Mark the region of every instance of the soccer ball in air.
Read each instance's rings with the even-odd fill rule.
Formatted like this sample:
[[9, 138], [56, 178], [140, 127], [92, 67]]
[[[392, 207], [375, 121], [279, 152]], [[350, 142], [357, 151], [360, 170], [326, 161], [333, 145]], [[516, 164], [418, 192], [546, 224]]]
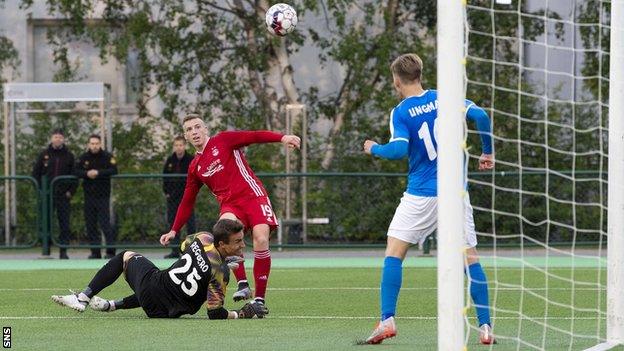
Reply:
[[274, 35], [283, 36], [293, 31], [298, 22], [297, 13], [289, 4], [279, 3], [270, 7], [266, 13], [266, 23], [268, 31]]

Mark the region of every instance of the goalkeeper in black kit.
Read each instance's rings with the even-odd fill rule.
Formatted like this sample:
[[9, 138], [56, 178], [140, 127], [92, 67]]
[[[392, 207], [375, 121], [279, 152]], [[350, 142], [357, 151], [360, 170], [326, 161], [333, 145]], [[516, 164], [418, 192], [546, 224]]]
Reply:
[[[140, 254], [130, 251], [124, 251], [113, 257], [99, 270], [85, 289], [81, 292], [68, 295], [53, 295], [52, 300], [82, 313], [88, 306], [93, 310], [107, 312], [122, 309], [129, 309], [141, 307], [150, 318], [176, 318], [186, 314], [195, 314], [205, 302], [209, 319], [263, 318], [269, 312], [264, 304], [248, 303], [239, 310], [229, 311], [223, 307], [229, 277], [230, 265], [235, 265], [242, 260], [240, 257], [245, 246], [243, 239], [243, 225], [237, 221], [226, 219], [220, 219], [213, 228], [213, 233], [202, 232], [188, 236], [181, 246], [182, 255], [172, 266], [165, 270], [160, 270], [150, 261]], [[119, 300], [106, 300], [95, 295], [115, 282], [123, 272], [125, 277], [134, 294]]]

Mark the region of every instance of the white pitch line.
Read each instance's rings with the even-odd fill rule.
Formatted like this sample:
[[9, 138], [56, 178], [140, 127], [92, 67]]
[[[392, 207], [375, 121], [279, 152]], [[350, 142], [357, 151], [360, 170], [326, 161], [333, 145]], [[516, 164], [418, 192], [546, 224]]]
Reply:
[[297, 272], [301, 272], [305, 271], [304, 269], [286, 268], [279, 268], [275, 269], [271, 269], [271, 273], [276, 272], [284, 273], [289, 272], [287, 273]]
[[63, 290], [67, 290], [67, 288], [0, 288], [0, 291], [52, 291]]
[[[373, 290], [378, 291], [380, 287], [302, 287], [300, 288], [268, 288], [268, 290], [273, 291], [302, 291], [325, 290]], [[543, 291], [547, 290], [551, 291], [556, 290], [567, 291], [571, 291], [571, 289], [566, 287], [542, 288], [535, 288], [526, 287], [522, 288], [491, 288], [490, 291], [521, 291], [525, 290], [538, 291]], [[419, 290], [426, 291], [437, 290], [437, 287], [402, 287], [401, 290]], [[606, 291], [606, 287], [604, 288], [575, 288], [574, 291]]]
[[[343, 291], [347, 290], [362, 291], [378, 291], [380, 287], [301, 287], [297, 288], [268, 288], [269, 291]], [[503, 291], [524, 291], [528, 290], [533, 291], [570, 291], [572, 290], [568, 287], [536, 288], [525, 287], [523, 288], [490, 288], [490, 292]], [[59, 291], [66, 290], [69, 288], [0, 288], [0, 291]], [[402, 287], [401, 290], [418, 291], [431, 291], [438, 289], [435, 287]], [[606, 291], [606, 288], [575, 288], [574, 291]]]
[[[368, 319], [372, 319], [374, 320], [379, 319], [379, 316], [372, 317], [368, 316], [272, 316], [266, 318], [283, 319], [345, 319], [349, 320]], [[523, 320], [554, 320], [589, 320], [606, 319], [606, 317], [597, 318], [593, 317], [546, 317], [548, 318], [540, 317], [534, 317], [530, 318], [523, 318]], [[411, 320], [437, 320], [437, 317], [429, 316], [404, 316], [402, 317], [396, 317], [396, 319]], [[520, 318], [514, 317], [497, 317], [493, 320], [517, 320]], [[469, 317], [469, 319], [476, 319], [476, 317]]]
[[[90, 316], [86, 317], [82, 316], [0, 316], [0, 319], [11, 320], [47, 320], [70, 319], [130, 319], [134, 320], [139, 319], [147, 319], [147, 317], [141, 316], [114, 316], [109, 315], [105, 316]], [[313, 320], [375, 320], [379, 319], [379, 316], [274, 316], [276, 315], [267, 317], [267, 319], [287, 319], [285, 320], [297, 319], [302, 320], [306, 319]], [[534, 317], [532, 318], [522, 318], [522, 320], [548, 320], [555, 321], [578, 320], [591, 320], [606, 319], [606, 317], [597, 318], [593, 317]], [[401, 320], [437, 320], [437, 317], [431, 316], [402, 316], [395, 318]], [[518, 320], [521, 318], [513, 317], [497, 317], [493, 320]], [[206, 317], [186, 317], [180, 319], [206, 319]], [[473, 316], [468, 319], [475, 319]]]

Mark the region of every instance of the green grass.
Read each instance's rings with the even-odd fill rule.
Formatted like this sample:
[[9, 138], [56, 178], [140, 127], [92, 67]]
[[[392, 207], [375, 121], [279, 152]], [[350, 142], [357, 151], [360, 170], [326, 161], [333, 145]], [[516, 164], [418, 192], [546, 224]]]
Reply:
[[[267, 299], [270, 315], [263, 320], [208, 321], [203, 309], [196, 315], [175, 320], [147, 319], [141, 309], [101, 313], [89, 310], [81, 314], [54, 304], [50, 299], [51, 294], [66, 294], [67, 288], [80, 289], [86, 285], [94, 273], [95, 269], [53, 270], [0, 270], [0, 324], [12, 327], [13, 348], [17, 350], [194, 350], [202, 349], [225, 350], [435, 350], [437, 344], [435, 268], [406, 268], [398, 308], [398, 336], [378, 346], [356, 346], [354, 342], [367, 336], [371, 330], [379, 313], [379, 268], [277, 268], [272, 271]], [[573, 303], [578, 308], [596, 309], [600, 298], [600, 309], [605, 312], [605, 294], [594, 284], [605, 284], [604, 268], [600, 277], [596, 268], [577, 268], [574, 272], [575, 286], [564, 280], [572, 277], [572, 269], [558, 268], [549, 270], [551, 277], [546, 281], [544, 273], [536, 270], [524, 271], [514, 268], [500, 268], [495, 272], [491, 269], [485, 269], [491, 281], [490, 294], [498, 309], [494, 318], [495, 332], [501, 335], [494, 350], [530, 350], [529, 345], [520, 343], [514, 337], [547, 350], [580, 350], [598, 343], [598, 339], [575, 338], [539, 324], [547, 316], [548, 325], [568, 331], [605, 338], [605, 322], [596, 311], [581, 311], [546, 303], [543, 298], [565, 305]], [[119, 298], [131, 292], [124, 280], [120, 280], [99, 295], [106, 298]], [[472, 350], [486, 350], [490, 348], [477, 344], [477, 335], [473, 328], [468, 335], [467, 349]], [[523, 281], [533, 294], [512, 288]], [[230, 302], [231, 290], [227, 292], [229, 309], [238, 308], [243, 304]], [[472, 308], [468, 312], [470, 324], [475, 325], [474, 312]], [[519, 319], [518, 312], [522, 312], [527, 317]]]

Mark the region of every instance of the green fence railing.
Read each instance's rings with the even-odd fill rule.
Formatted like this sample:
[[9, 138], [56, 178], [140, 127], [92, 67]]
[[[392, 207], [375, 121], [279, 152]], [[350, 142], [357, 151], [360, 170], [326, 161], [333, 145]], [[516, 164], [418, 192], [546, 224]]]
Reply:
[[[510, 246], [547, 244], [551, 246], [564, 245], [596, 245], [606, 231], [606, 215], [599, 213], [606, 209], [606, 174], [592, 171], [558, 172], [547, 173], [543, 172], [474, 172], [469, 173], [470, 195], [473, 206], [480, 246]], [[284, 221], [280, 242], [277, 235], [272, 236], [272, 247], [341, 248], [383, 247], [386, 230], [406, 185], [405, 173], [257, 173], [270, 195], [275, 212]], [[167, 201], [162, 188], [164, 178], [175, 178], [183, 181], [186, 175], [140, 174], [120, 174], [111, 178], [112, 189], [110, 201], [111, 223], [116, 239], [110, 244], [103, 239], [91, 245], [86, 233], [84, 193], [80, 184], [70, 200], [70, 238], [66, 243], [61, 243], [56, 211], [55, 194], [78, 180], [72, 176], [61, 176], [48, 183], [44, 177], [40, 187], [32, 177], [4, 177], [0, 187], [8, 181], [16, 184], [17, 190], [16, 217], [11, 224], [8, 240], [4, 240], [0, 248], [31, 247], [39, 242], [44, 253], [49, 251], [48, 243], [61, 247], [78, 248], [106, 247], [125, 248], [159, 248], [158, 238], [170, 228], [167, 216]], [[198, 195], [195, 209], [197, 230], [209, 230], [219, 216], [218, 204], [208, 189], [204, 186]], [[319, 224], [303, 225], [300, 220], [305, 209], [308, 219], [315, 218]]]
[[0, 216], [1, 220], [0, 235], [0, 248], [8, 247], [13, 248], [31, 248], [41, 241], [42, 235], [44, 234], [41, 228], [43, 216], [43, 202], [44, 196], [34, 178], [29, 176], [0, 176]]

